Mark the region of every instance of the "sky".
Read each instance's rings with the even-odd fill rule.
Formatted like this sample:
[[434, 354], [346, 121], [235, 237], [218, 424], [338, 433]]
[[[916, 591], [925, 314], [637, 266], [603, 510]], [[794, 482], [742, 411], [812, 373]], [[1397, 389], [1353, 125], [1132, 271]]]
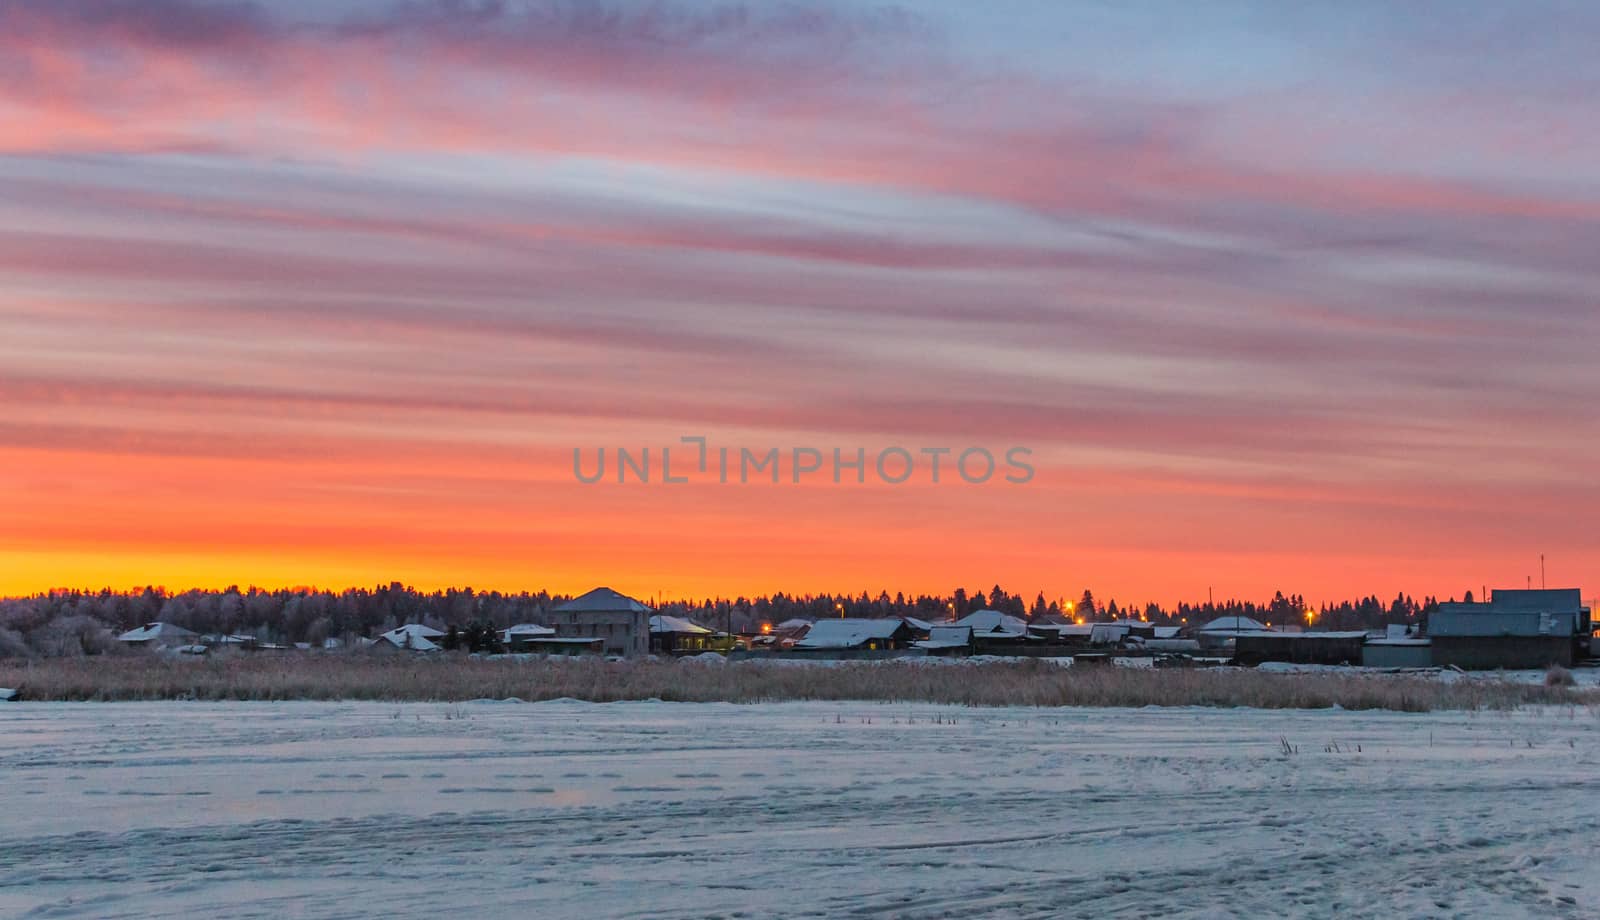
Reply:
[[[963, 2], [473, 1], [212, 3], [189, 0], [0, 0], [0, 595], [67, 587], [407, 584], [577, 592], [602, 583], [643, 597], [973, 588], [1138, 602], [1299, 593], [1314, 601], [1540, 584], [1600, 590], [1600, 489], [1595, 474], [1600, 308], [1600, 9], [1589, 3]], [[780, 450], [780, 482], [682, 475], [697, 450], [684, 436], [733, 452]], [[790, 471], [794, 448], [867, 453], [867, 482]], [[616, 449], [653, 453], [652, 482], [615, 481]], [[966, 450], [990, 451], [1001, 470], [981, 483], [950, 474]], [[1026, 450], [1027, 482], [1004, 479], [1009, 449]], [[602, 449], [611, 453], [607, 479], [580, 482]], [[661, 482], [662, 449], [686, 482]]]

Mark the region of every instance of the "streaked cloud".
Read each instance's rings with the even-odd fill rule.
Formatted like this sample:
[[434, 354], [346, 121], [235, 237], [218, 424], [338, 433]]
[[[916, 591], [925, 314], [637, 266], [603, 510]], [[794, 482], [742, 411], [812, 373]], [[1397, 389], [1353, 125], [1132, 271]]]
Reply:
[[[1583, 5], [1469, 6], [1458, 16], [1363, 3], [1326, 11], [1033, 7], [1008, 24], [958, 4], [646, 2], [0, 2], [0, 434], [14, 524], [0, 550], [28, 563], [0, 592], [99, 579], [82, 561], [96, 553], [118, 574], [155, 552], [173, 572], [299, 584], [293, 566], [347, 559], [349, 578], [434, 577], [575, 589], [607, 566], [692, 592], [949, 586], [939, 579], [1173, 599], [1212, 579], [1248, 591], [1447, 593], [1515, 568], [1533, 539], [1576, 557], [1597, 547], [1570, 512], [1592, 498], [1585, 434], [1600, 418], [1589, 384], [1600, 339], [1600, 172], [1579, 151], [1600, 138], [1575, 114], [1597, 71], [1578, 50], [1600, 21]], [[757, 445], [1032, 445], [1045, 475], [1025, 491], [690, 490], [692, 497], [581, 488], [563, 478], [571, 447], [660, 445], [686, 433]], [[237, 517], [252, 528], [209, 556], [216, 529]], [[1388, 575], [1376, 560], [1414, 551], [1419, 563]], [[1501, 524], [1474, 517], [1473, 507], [1516, 508]], [[888, 568], [852, 561], [891, 544]]]

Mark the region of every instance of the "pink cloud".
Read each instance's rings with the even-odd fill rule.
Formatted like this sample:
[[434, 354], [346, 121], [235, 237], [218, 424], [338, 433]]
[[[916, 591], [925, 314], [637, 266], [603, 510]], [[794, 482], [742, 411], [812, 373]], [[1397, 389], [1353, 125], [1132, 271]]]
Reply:
[[1139, 99], [1115, 100], [1146, 128], [1129, 133], [1104, 120], [1105, 100], [1077, 106], [1072, 91], [1011, 75], [1000, 77], [958, 65], [941, 50], [937, 31], [909, 15], [892, 11], [848, 14], [807, 7], [649, 5], [638, 8], [572, 3], [425, 3], [330, 25], [281, 22], [248, 5], [204, 9], [164, 1], [116, 5], [106, 16], [86, 4], [0, 6], [0, 44], [11, 58], [0, 101], [26, 113], [0, 123], [0, 148], [17, 152], [231, 148], [239, 152], [358, 156], [365, 150], [544, 152], [576, 154], [980, 197], [1038, 209], [1133, 218], [1186, 219], [1185, 208], [1216, 208], [1247, 200], [1310, 212], [1484, 215], [1600, 221], [1600, 202], [1411, 176], [1300, 171], [1291, 163], [1264, 166], [1230, 161], [1194, 143], [1207, 114]]

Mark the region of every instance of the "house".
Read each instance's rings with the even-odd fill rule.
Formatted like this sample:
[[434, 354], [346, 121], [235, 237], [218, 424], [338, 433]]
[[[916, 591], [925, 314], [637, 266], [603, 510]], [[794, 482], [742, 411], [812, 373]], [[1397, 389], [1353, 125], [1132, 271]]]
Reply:
[[500, 639], [507, 652], [570, 656], [604, 653], [604, 639], [597, 637], [572, 636], [566, 637], [558, 636], [555, 629], [538, 624], [524, 623], [512, 626], [500, 631]]
[[198, 634], [190, 630], [166, 622], [152, 622], [119, 635], [116, 640], [132, 647], [173, 648], [191, 646], [197, 644]]
[[711, 630], [684, 618], [657, 614], [649, 618], [651, 652], [659, 654], [696, 654], [708, 651], [723, 652], [731, 651], [736, 644], [733, 637]]
[[958, 656], [970, 654], [973, 649], [972, 630], [970, 626], [932, 626], [928, 638], [913, 642], [913, 647], [924, 650], [929, 656]]
[[1124, 626], [1113, 623], [1089, 623], [1090, 633], [1089, 644], [1093, 646], [1120, 646], [1128, 634], [1128, 629]]
[[1237, 616], [1226, 616], [1214, 619], [1199, 628], [1198, 633], [1226, 633], [1231, 634], [1237, 632], [1267, 630], [1264, 624], [1249, 617]]
[[1025, 620], [996, 610], [985, 609], [972, 612], [950, 625], [967, 627], [971, 629], [975, 638], [1026, 638], [1029, 626]]
[[790, 648], [809, 631], [813, 621], [799, 618], [791, 618], [775, 625], [768, 623], [762, 623], [759, 632], [745, 640], [745, 644], [749, 650], [774, 650]]
[[907, 648], [915, 637], [915, 631], [900, 618], [878, 619], [842, 618], [818, 620], [803, 638], [794, 644], [795, 651], [816, 650], [855, 650], [876, 651]]
[[1512, 669], [1543, 668], [1553, 664], [1570, 665], [1575, 657], [1587, 653], [1587, 639], [1591, 630], [1591, 610], [1583, 605], [1579, 588], [1545, 590], [1497, 590], [1487, 603], [1444, 603], [1428, 617], [1427, 632], [1432, 644], [1432, 664], [1470, 669]]
[[1127, 629], [1127, 637], [1145, 640], [1158, 639], [1174, 639], [1179, 638], [1181, 627], [1173, 626], [1161, 626], [1148, 621], [1127, 619], [1111, 621], [1110, 625], [1123, 627]]
[[1241, 633], [1255, 631], [1268, 631], [1266, 625], [1249, 617], [1237, 616], [1227, 616], [1214, 619], [1199, 628], [1195, 634], [1203, 649], [1221, 649], [1231, 646]]
[[555, 629], [538, 624], [521, 623], [499, 631], [499, 638], [506, 651], [512, 653], [569, 656], [604, 654], [604, 640], [599, 637], [570, 636], [564, 637], [558, 636]]
[[529, 623], [523, 623], [514, 625], [500, 631], [500, 641], [508, 652], [522, 652], [529, 651], [528, 646], [539, 640], [555, 636], [556, 631], [552, 628], [537, 624]]
[[375, 646], [421, 652], [441, 651], [442, 646], [435, 641], [444, 637], [445, 632], [420, 624], [413, 623], [400, 626], [381, 634], [374, 642]]
[[554, 628], [558, 638], [602, 639], [604, 654], [630, 657], [643, 657], [650, 652], [650, 624], [651, 608], [608, 587], [599, 587], [553, 609], [547, 615], [548, 625]]
[[1029, 623], [1027, 628], [1030, 636], [1052, 644], [1076, 646], [1087, 645], [1093, 634], [1094, 626], [1090, 624], [1036, 623]]
[[794, 643], [805, 637], [813, 625], [813, 621], [801, 618], [791, 618], [775, 625], [770, 635], [778, 647], [792, 647]]

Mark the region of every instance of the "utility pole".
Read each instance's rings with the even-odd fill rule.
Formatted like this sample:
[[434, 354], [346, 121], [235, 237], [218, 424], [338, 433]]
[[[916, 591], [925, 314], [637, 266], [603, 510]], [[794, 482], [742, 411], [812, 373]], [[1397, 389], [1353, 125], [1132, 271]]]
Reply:
[[1546, 571], [1545, 564], [1545, 555], [1541, 553], [1540, 557], [1541, 565], [1541, 589], [1547, 589]]

